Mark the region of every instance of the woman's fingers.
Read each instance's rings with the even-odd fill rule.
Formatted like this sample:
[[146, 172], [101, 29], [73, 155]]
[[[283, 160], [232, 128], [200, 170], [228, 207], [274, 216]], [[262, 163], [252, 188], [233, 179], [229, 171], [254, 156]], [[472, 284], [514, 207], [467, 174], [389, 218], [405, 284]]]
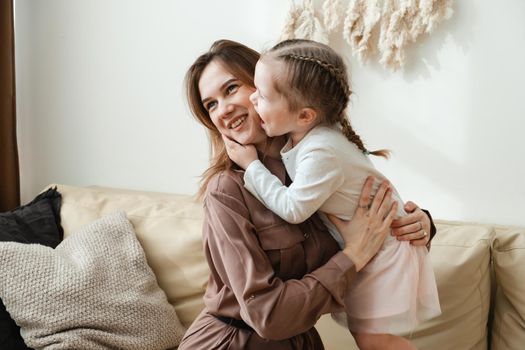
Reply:
[[391, 205], [387, 215], [384, 218], [381, 228], [381, 230], [385, 232], [385, 237], [390, 231], [390, 227], [392, 222], [395, 218], [397, 214], [398, 204], [398, 202], [393, 202]]
[[429, 235], [426, 231], [422, 230], [418, 230], [418, 231], [399, 236], [398, 235], [398, 240], [403, 241], [425, 241], [425, 245], [427, 243], [429, 238], [428, 235]]
[[414, 233], [422, 229], [422, 225], [420, 225], [419, 221], [412, 222], [402, 226], [394, 227], [394, 222], [395, 222], [400, 219], [395, 219], [392, 224], [392, 231], [393, 235], [398, 236]]
[[411, 245], [418, 246], [426, 246], [428, 244], [429, 238], [427, 235], [425, 238], [421, 239], [411, 240], [410, 243]]
[[368, 210], [370, 203], [370, 199], [375, 178], [372, 176], [368, 176], [362, 188], [362, 189], [358, 204], [358, 208], [356, 208], [356, 214], [358, 211], [362, 212]]
[[404, 209], [409, 213], [405, 216], [394, 220], [391, 226], [393, 235], [397, 237], [398, 240], [405, 241], [410, 241], [411, 244], [418, 246], [423, 246], [427, 244], [430, 239], [429, 233], [430, 227], [428, 217], [415, 203], [409, 201], [404, 205]]
[[[392, 190], [388, 189], [385, 194], [383, 200], [378, 209], [377, 214], [380, 220], [383, 220], [389, 213], [391, 209], [392, 203]], [[391, 220], [390, 223], [391, 225]]]
[[404, 206], [404, 210], [408, 213], [412, 213], [414, 210], [418, 209], [418, 207], [415, 203], [411, 201], [407, 201]]
[[392, 230], [392, 235], [396, 236], [398, 240], [410, 241], [410, 243], [417, 246], [422, 245], [426, 245], [430, 239], [430, 220], [426, 214], [413, 202], [409, 201], [404, 205], [404, 209], [408, 214], [393, 221], [391, 226]]
[[412, 224], [396, 229], [392, 229], [392, 233], [398, 240], [403, 241], [410, 241], [411, 244], [418, 246], [423, 246], [427, 244], [430, 238], [429, 233], [425, 229], [421, 229], [419, 223], [414, 223], [416, 224]]
[[392, 228], [397, 229], [395, 228], [400, 228], [409, 225], [414, 224], [420, 222], [422, 218], [423, 212], [419, 210], [417, 210], [404, 216], [394, 220], [392, 224]]
[[379, 187], [370, 206], [370, 210], [372, 213], [376, 213], [382, 205], [385, 198], [386, 193], [389, 188], [389, 182], [386, 180], [384, 180]]

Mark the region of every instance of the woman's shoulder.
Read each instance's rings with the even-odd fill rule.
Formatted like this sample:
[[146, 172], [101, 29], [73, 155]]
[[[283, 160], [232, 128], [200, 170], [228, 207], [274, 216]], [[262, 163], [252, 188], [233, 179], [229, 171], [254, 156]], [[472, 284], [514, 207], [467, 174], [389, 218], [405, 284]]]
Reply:
[[237, 194], [242, 197], [242, 190], [244, 187], [244, 182], [243, 177], [244, 171], [231, 169], [221, 171], [214, 175], [210, 180], [207, 185], [206, 194], [225, 194], [229, 196], [237, 197]]
[[236, 218], [243, 217], [248, 218], [250, 209], [246, 199], [246, 190], [244, 186], [243, 176], [244, 172], [236, 170], [223, 170], [212, 177], [208, 183], [204, 198], [204, 207], [209, 211], [221, 214], [212, 216], [219, 220], [222, 218], [235, 216]]

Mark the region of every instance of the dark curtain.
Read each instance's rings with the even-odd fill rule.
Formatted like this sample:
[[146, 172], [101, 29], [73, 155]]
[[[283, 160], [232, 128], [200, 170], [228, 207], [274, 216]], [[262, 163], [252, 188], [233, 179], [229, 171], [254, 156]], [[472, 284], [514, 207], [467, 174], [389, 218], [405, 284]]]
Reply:
[[0, 0], [0, 212], [12, 209], [18, 206], [20, 202], [20, 193], [19, 170], [16, 130], [15, 72], [14, 51], [14, 31], [13, 0]]

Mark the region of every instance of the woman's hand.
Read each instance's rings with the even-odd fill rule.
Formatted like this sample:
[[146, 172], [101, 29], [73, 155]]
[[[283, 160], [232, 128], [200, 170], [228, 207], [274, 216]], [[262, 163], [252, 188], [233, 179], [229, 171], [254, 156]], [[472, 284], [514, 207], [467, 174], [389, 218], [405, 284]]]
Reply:
[[242, 145], [224, 135], [222, 135], [226, 148], [227, 153], [230, 159], [239, 166], [245, 170], [252, 162], [258, 159], [256, 148], [252, 145]]
[[400, 241], [410, 241], [410, 243], [416, 246], [423, 246], [427, 245], [430, 239], [431, 225], [429, 217], [414, 203], [409, 201], [405, 204], [404, 208], [408, 215], [394, 220], [391, 226], [393, 235]]
[[374, 177], [368, 177], [363, 187], [359, 201], [359, 205], [356, 209], [352, 220], [348, 221], [341, 220], [334, 216], [328, 215], [329, 218], [341, 234], [345, 243], [345, 247], [343, 251], [353, 262], [357, 271], [361, 270], [376, 254], [379, 250], [388, 234], [391, 230], [390, 227], [397, 211], [397, 202], [392, 203], [391, 197], [392, 191], [389, 187], [388, 181], [384, 181], [378, 189], [370, 205], [372, 186], [374, 181]]

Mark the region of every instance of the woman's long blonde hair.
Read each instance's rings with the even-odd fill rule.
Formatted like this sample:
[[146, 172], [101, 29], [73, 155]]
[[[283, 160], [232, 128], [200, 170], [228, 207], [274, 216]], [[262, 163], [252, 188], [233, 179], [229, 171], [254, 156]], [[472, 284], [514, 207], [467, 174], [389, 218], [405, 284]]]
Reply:
[[214, 42], [208, 51], [197, 58], [187, 71], [185, 77], [185, 85], [187, 100], [190, 108], [193, 115], [201, 124], [207, 128], [211, 146], [211, 163], [208, 169], [202, 174], [198, 196], [202, 197], [211, 178], [216, 174], [220, 172], [231, 168], [233, 164], [226, 152], [224, 143], [220, 133], [212, 122], [208, 112], [203, 105], [199, 89], [199, 83], [203, 70], [212, 62], [217, 61], [228, 71], [245, 84], [254, 88], [254, 72], [256, 64], [260, 57], [258, 52], [246, 46], [236, 42], [228, 40], [219, 40]]

